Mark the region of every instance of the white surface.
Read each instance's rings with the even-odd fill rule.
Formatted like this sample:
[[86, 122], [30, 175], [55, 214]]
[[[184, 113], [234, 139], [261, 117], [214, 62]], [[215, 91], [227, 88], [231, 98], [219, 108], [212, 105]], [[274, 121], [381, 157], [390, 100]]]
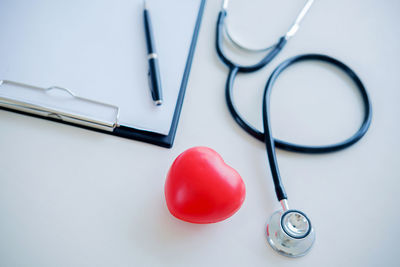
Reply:
[[[199, 7], [200, 0], [169, 0], [149, 0], [148, 4], [152, 20], [157, 52], [158, 51], [164, 101], [162, 106], [155, 106], [151, 97], [147, 75], [148, 67], [143, 18], [143, 0], [105, 1], [61, 1], [43, 0], [39, 1], [19, 0], [1, 0], [0, 5], [0, 35], [5, 42], [0, 42], [0, 79], [12, 80], [40, 87], [49, 87], [55, 85], [67, 88], [79, 96], [99, 101], [120, 107], [120, 124], [165, 134], [169, 132], [180, 88]], [[79, 110], [78, 114], [93, 113], [92, 107], [88, 106]], [[47, 101], [46, 104], [52, 105], [55, 101]]]
[[[261, 93], [271, 70], [282, 60], [299, 53], [314, 52], [325, 53], [343, 60], [357, 72], [367, 87], [372, 101], [374, 111], [371, 129], [361, 141], [347, 150], [331, 154], [313, 156], [278, 151], [278, 159], [291, 206], [309, 214], [316, 231], [316, 243], [309, 254], [300, 259], [289, 259], [276, 254], [266, 243], [264, 235], [266, 219], [280, 206], [276, 201], [263, 144], [244, 133], [231, 118], [225, 105], [224, 88], [227, 70], [217, 58], [214, 47], [215, 24], [221, 1], [208, 1], [175, 143], [171, 150], [6, 112], [0, 111], [1, 130], [0, 135], [0, 266], [315, 266], [398, 266], [398, 242], [400, 235], [398, 205], [400, 200], [399, 141], [400, 90], [399, 61], [400, 34], [398, 12], [400, 5], [398, 1], [341, 1], [316, 1], [298, 32], [272, 64], [258, 73], [240, 77], [235, 86], [235, 97], [241, 110], [250, 121], [261, 126]], [[341, 73], [324, 65], [305, 63], [285, 72], [275, 86], [272, 98], [273, 130], [277, 137], [298, 142], [320, 144], [339, 140], [354, 131], [361, 120], [362, 108], [357, 92]], [[199, 145], [212, 147], [243, 176], [247, 190], [246, 199], [242, 207], [234, 216], [223, 222], [211, 225], [195, 225], [182, 222], [169, 215], [164, 201], [163, 190], [166, 173], [174, 158], [187, 148]], [[232, 0], [231, 25], [233, 34], [255, 45], [274, 42], [289, 26], [297, 11], [289, 9], [277, 10], [276, 1], [252, 1], [252, 5], [246, 6], [247, 1]]]

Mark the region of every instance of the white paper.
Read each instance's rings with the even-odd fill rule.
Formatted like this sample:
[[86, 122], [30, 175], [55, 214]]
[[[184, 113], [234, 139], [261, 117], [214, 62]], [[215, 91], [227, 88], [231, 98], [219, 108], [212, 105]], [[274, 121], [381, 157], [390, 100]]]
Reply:
[[42, 87], [59, 86], [69, 89], [79, 96], [111, 104], [120, 107], [120, 124], [167, 134], [170, 128], [192, 38], [200, 2], [196, 0], [147, 0], [151, 16], [159, 60], [164, 101], [162, 106], [155, 106], [152, 100], [147, 78], [148, 65], [143, 20], [143, 0], [104, 1], [50, 0], [25, 1], [21, 0], [1, 0], [0, 8], [0, 79], [12, 80]]

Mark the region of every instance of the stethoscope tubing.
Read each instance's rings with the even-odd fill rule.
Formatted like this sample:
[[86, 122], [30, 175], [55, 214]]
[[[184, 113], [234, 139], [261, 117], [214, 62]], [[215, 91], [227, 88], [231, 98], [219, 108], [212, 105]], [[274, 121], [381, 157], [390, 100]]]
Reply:
[[[223, 37], [222, 33], [224, 20], [227, 12], [223, 10], [219, 13], [216, 32], [216, 48], [218, 56], [221, 60], [229, 69], [225, 90], [225, 97], [228, 108], [232, 116], [239, 126], [252, 136], [257, 139], [265, 143], [270, 167], [277, 197], [279, 201], [287, 198], [280, 176], [276, 155], [275, 148], [279, 148], [287, 151], [314, 154], [328, 153], [338, 151], [346, 148], [352, 145], [361, 139], [367, 131], [371, 123], [372, 117], [372, 106], [367, 92], [363, 84], [360, 79], [352, 69], [340, 61], [326, 55], [318, 54], [309, 54], [299, 55], [288, 59], [281, 63], [272, 73], [268, 80], [264, 90], [263, 99], [263, 127], [264, 132], [261, 132], [243, 118], [234, 104], [232, 96], [234, 81], [238, 73], [247, 73], [254, 72], [265, 66], [279, 53], [286, 43], [286, 39], [282, 37], [274, 48], [262, 59], [257, 64], [246, 66], [237, 64], [226, 57], [222, 49]], [[360, 91], [364, 106], [364, 116], [362, 124], [356, 132], [350, 137], [338, 143], [322, 146], [308, 146], [296, 144], [277, 139], [272, 136], [269, 111], [270, 101], [270, 93], [274, 84], [281, 73], [290, 66], [297, 63], [310, 60], [326, 62], [337, 67], [350, 77]]]
[[[364, 136], [370, 126], [372, 118], [372, 107], [366, 90], [362, 82], [352, 69], [340, 61], [326, 55], [318, 54], [303, 54], [288, 59], [283, 62], [274, 70], [269, 79], [264, 90], [263, 101], [263, 116], [264, 140], [266, 147], [267, 154], [278, 200], [287, 199], [287, 197], [280, 176], [276, 157], [275, 146], [288, 151], [313, 154], [335, 152], [346, 148], [354, 144]], [[337, 67], [350, 77], [357, 86], [362, 98], [364, 106], [364, 117], [360, 127], [352, 136], [340, 142], [334, 144], [322, 146], [307, 146], [294, 144], [273, 138], [271, 128], [269, 106], [270, 108], [270, 97], [273, 86], [280, 74], [292, 65], [305, 61], [322, 61], [333, 65]]]
[[358, 130], [350, 137], [340, 142], [333, 144], [322, 146], [307, 146], [295, 144], [277, 139], [273, 139], [276, 147], [288, 151], [312, 154], [330, 153], [344, 149], [352, 145], [361, 139], [366, 133], [371, 123], [372, 117], [372, 106], [367, 92], [365, 87], [360, 79], [353, 70], [342, 62], [329, 56], [321, 54], [303, 54], [288, 59], [281, 63], [273, 72], [269, 78], [264, 91], [263, 121], [270, 131], [270, 126], [265, 115], [269, 114], [268, 107], [269, 109], [270, 93], [274, 84], [281, 73], [289, 67], [295, 64], [306, 61], [322, 61], [334, 65], [343, 71], [356, 85], [361, 95], [363, 101], [364, 115], [363, 120]]

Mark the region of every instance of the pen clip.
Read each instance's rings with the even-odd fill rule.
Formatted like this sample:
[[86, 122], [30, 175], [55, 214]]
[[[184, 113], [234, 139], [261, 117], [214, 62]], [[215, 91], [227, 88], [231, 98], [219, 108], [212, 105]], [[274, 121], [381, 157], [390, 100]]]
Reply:
[[149, 67], [147, 75], [149, 87], [151, 94], [153, 100], [154, 98], [154, 91], [153, 84], [151, 80], [151, 78], [150, 67]]

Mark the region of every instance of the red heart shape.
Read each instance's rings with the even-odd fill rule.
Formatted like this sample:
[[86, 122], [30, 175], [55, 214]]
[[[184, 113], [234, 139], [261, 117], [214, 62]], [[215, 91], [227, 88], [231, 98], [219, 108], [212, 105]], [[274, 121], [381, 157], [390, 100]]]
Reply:
[[185, 151], [176, 158], [169, 170], [165, 185], [165, 195], [168, 208], [172, 215], [187, 222], [203, 224], [221, 221], [233, 215], [241, 206], [245, 198], [245, 185], [240, 175], [232, 168], [225, 163], [220, 155], [212, 149], [205, 147], [194, 147]]

